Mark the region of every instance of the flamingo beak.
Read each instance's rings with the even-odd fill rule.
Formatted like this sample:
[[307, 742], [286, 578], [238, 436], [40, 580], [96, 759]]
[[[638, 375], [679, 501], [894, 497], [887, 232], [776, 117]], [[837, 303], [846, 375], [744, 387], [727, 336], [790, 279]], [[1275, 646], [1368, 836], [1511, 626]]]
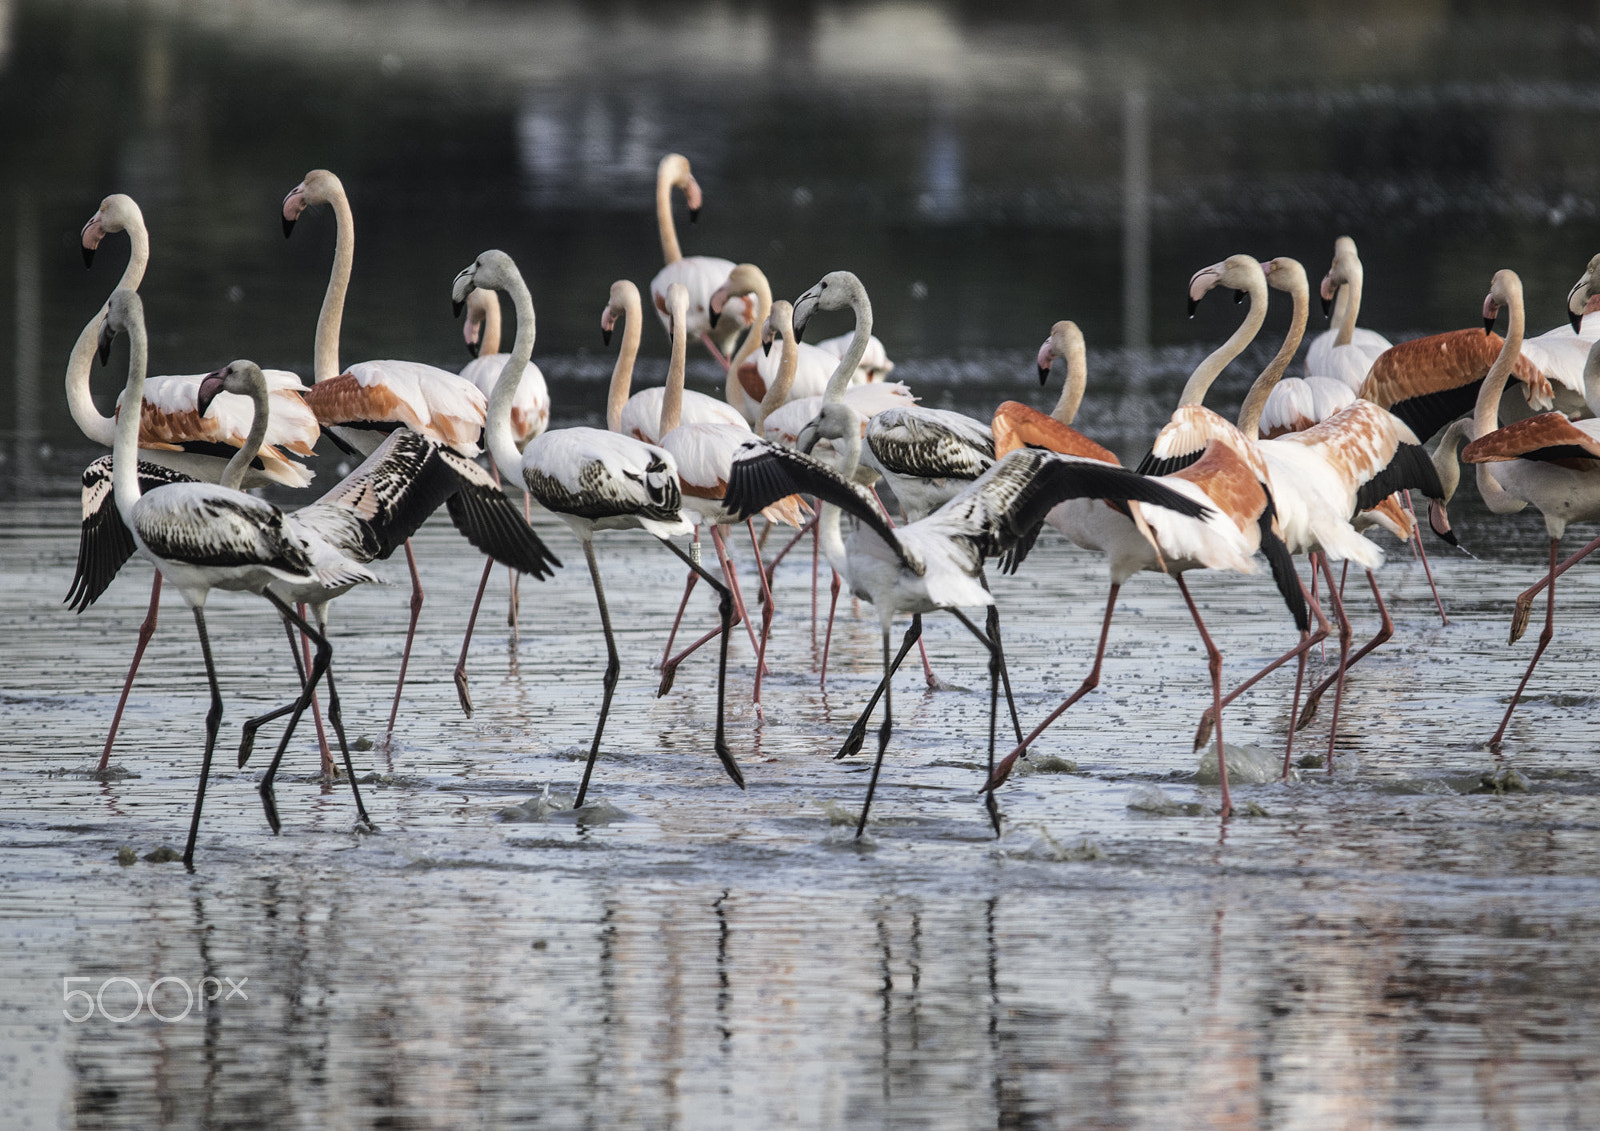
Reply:
[[1458, 539], [1452, 531], [1448, 514], [1445, 503], [1440, 500], [1431, 500], [1429, 506], [1429, 520], [1430, 526], [1436, 536], [1451, 546], [1459, 546]]
[[200, 416], [205, 418], [215, 398], [223, 389], [224, 376], [225, 370], [218, 370], [207, 375], [200, 384], [197, 396], [197, 408]]
[[110, 355], [112, 342], [117, 334], [108, 318], [102, 324], [99, 334], [96, 354], [102, 367], [108, 363]]
[[306, 204], [304, 197], [306, 189], [304, 181], [287, 195], [283, 201], [281, 217], [283, 232], [286, 239], [290, 237], [296, 221], [305, 208]]
[[1582, 316], [1574, 312], [1569, 308], [1568, 313], [1569, 322], [1574, 332], [1581, 334], [1582, 320]]
[[1201, 300], [1192, 296], [1187, 299], [1187, 314], [1188, 318], [1193, 319], [1200, 301]]
[[1236, 290], [1234, 293], [1233, 305], [1238, 305], [1243, 303], [1246, 297], [1246, 292], [1242, 290]]
[[1485, 298], [1482, 314], [1483, 314], [1484, 330], [1486, 336], [1492, 332], [1499, 312], [1499, 304], [1491, 297]]
[[1039, 379], [1041, 386], [1045, 385], [1048, 381], [1054, 359], [1051, 342], [1047, 340], [1041, 348], [1036, 359]]
[[85, 225], [81, 233], [81, 251], [85, 268], [91, 268], [97, 248], [104, 235], [100, 212], [98, 210]]

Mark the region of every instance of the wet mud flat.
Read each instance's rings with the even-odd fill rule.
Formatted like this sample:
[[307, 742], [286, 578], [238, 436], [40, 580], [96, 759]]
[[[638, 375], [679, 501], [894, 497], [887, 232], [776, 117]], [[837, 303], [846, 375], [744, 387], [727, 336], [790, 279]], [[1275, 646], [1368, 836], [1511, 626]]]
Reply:
[[[871, 761], [830, 759], [879, 674], [876, 617], [841, 602], [827, 691], [817, 689], [804, 546], [782, 564], [763, 712], [749, 704], [754, 656], [741, 629], [731, 645], [728, 732], [749, 790], [733, 788], [711, 755], [715, 654], [691, 660], [659, 700], [653, 668], [681, 592], [681, 566], [643, 537], [611, 536], [602, 548], [624, 667], [585, 821], [558, 808], [575, 789], [598, 705], [604, 650], [580, 551], [558, 523], [535, 520], [567, 567], [551, 582], [524, 584], [521, 639], [509, 640], [503, 571], [495, 571], [474, 644], [474, 717], [463, 717], [450, 676], [482, 562], [438, 519], [417, 540], [427, 599], [395, 741], [354, 752], [378, 833], [356, 836], [348, 788], [318, 782], [313, 730], [297, 735], [277, 788], [284, 835], [269, 834], [255, 789], [271, 728], [246, 771], [233, 768], [239, 721], [293, 693], [283, 634], [259, 600], [218, 593], [207, 606], [227, 710], [193, 873], [143, 856], [184, 842], [207, 701], [191, 617], [170, 589], [106, 780], [91, 777], [149, 591], [150, 568], [138, 562], [81, 618], [62, 610], [76, 546], [76, 504], [53, 500], [0, 511], [0, 635], [7, 651], [0, 707], [0, 1080], [9, 1126], [390, 1125], [713, 1126], [1584, 1126], [1600, 1101], [1600, 785], [1595, 570], [1580, 565], [1559, 582], [1557, 636], [1509, 733], [1502, 773], [1485, 747], [1538, 633], [1506, 646], [1510, 598], [1539, 574], [1522, 551], [1434, 559], [1452, 623], [1441, 628], [1420, 567], [1391, 541], [1382, 580], [1398, 632], [1350, 677], [1334, 774], [1307, 768], [1294, 783], [1235, 784], [1235, 802], [1253, 812], [1219, 828], [1216, 788], [1197, 781], [1191, 734], [1208, 695], [1203, 654], [1174, 585], [1152, 574], [1125, 586], [1101, 684], [1036, 747], [1051, 770], [1022, 773], [1002, 791], [1003, 836], [993, 836], [978, 801], [989, 703], [983, 656], [954, 620], [928, 618], [929, 651], [939, 674], [969, 691], [925, 692], [910, 660], [897, 681], [895, 731], [866, 840], [851, 837]], [[1083, 678], [1104, 606], [1104, 567], [1048, 534], [1019, 577], [995, 579], [1024, 727], [1041, 717]], [[381, 740], [405, 625], [404, 567], [390, 564], [395, 587], [353, 593], [333, 606], [335, 666], [352, 739]], [[1196, 575], [1192, 584], [1234, 680], [1289, 645], [1292, 631], [1269, 581]], [[1224, 716], [1229, 743], [1280, 752], [1294, 674], [1284, 671], [1245, 695]], [[1300, 755], [1324, 750], [1332, 697], [1296, 742]], [[1346, 593], [1359, 630], [1377, 625], [1369, 593], [1353, 577]], [[703, 591], [691, 600], [687, 631], [702, 632], [714, 615]]]

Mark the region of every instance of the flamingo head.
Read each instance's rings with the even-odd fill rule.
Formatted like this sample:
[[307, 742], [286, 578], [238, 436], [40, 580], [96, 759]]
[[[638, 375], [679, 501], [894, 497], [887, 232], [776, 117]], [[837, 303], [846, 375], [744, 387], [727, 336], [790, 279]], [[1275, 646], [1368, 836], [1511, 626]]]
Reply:
[[689, 160], [681, 154], [669, 153], [662, 158], [658, 166], [658, 193], [663, 185], [668, 188], [677, 188], [683, 191], [688, 207], [690, 223], [696, 222], [703, 202], [701, 189], [692, 175]]
[[1219, 285], [1230, 287], [1236, 291], [1236, 303], [1258, 281], [1265, 283], [1262, 263], [1253, 256], [1236, 254], [1223, 261], [1201, 269], [1192, 276], [1189, 283], [1187, 312], [1189, 317], [1193, 318], [1199, 302], [1210, 290]]
[[1271, 260], [1262, 262], [1261, 267], [1269, 286], [1282, 291], [1293, 293], [1297, 290], [1308, 290], [1308, 282], [1304, 268], [1297, 260], [1287, 257], [1277, 257]]
[[687, 328], [690, 300], [687, 287], [683, 283], [674, 282], [668, 286], [665, 300], [672, 323], [672, 328], [674, 335], [680, 332], [687, 334]]
[[815, 285], [804, 293], [795, 301], [793, 321], [797, 341], [802, 340], [805, 328], [814, 310], [839, 310], [851, 305], [857, 295], [864, 296], [865, 292], [859, 279], [852, 272], [840, 270], [828, 273]]
[[1581, 333], [1582, 319], [1588, 307], [1600, 294], [1600, 255], [1596, 255], [1590, 261], [1584, 274], [1569, 292], [1567, 307], [1569, 321], [1575, 333]]
[[779, 299], [774, 301], [768, 316], [761, 328], [761, 342], [763, 347], [770, 347], [773, 341], [781, 338], [787, 340], [793, 336], [793, 306], [786, 300]]
[[287, 239], [291, 234], [295, 223], [308, 205], [326, 203], [344, 194], [342, 183], [336, 175], [326, 169], [314, 169], [284, 198], [281, 217], [284, 235]]
[[607, 305], [602, 312], [601, 323], [603, 341], [609, 346], [612, 333], [618, 321], [627, 316], [637, 317], [640, 308], [640, 296], [636, 285], [629, 280], [622, 279], [614, 282], [611, 287]]
[[491, 307], [498, 304], [498, 298], [493, 292], [474, 287], [467, 297], [466, 308], [467, 314], [463, 329], [463, 336], [467, 350], [473, 358], [479, 357], [484, 343], [484, 336], [490, 316]]
[[266, 379], [260, 367], [252, 361], [241, 359], [205, 376], [200, 383], [197, 398], [197, 412], [204, 418], [218, 394], [225, 392], [248, 396], [254, 395], [258, 390], [266, 392]]
[[851, 406], [842, 402], [824, 402], [815, 418], [802, 429], [797, 438], [797, 446], [802, 453], [809, 454], [820, 440], [838, 441], [860, 436], [860, 414]]
[[452, 307], [454, 315], [459, 317], [474, 287], [489, 290], [509, 290], [515, 280], [520, 280], [520, 274], [510, 256], [502, 251], [491, 249], [480, 254], [471, 265], [459, 272], [452, 285]]
[[105, 235], [123, 231], [133, 219], [140, 216], [140, 210], [132, 198], [124, 194], [112, 194], [103, 200], [98, 210], [85, 225], [81, 232], [81, 249], [85, 268], [92, 266], [95, 252]]
[[109, 358], [111, 347], [117, 333], [124, 331], [137, 324], [143, 325], [143, 312], [142, 303], [136, 291], [130, 288], [119, 287], [107, 302], [107, 311], [100, 328], [97, 346], [97, 354], [102, 365], [106, 364]]
[[1511, 269], [1501, 269], [1494, 274], [1489, 292], [1484, 301], [1483, 314], [1485, 334], [1492, 332], [1501, 307], [1509, 305], [1514, 301], [1520, 303], [1521, 289], [1520, 278]]
[[1047, 383], [1055, 359], [1068, 357], [1075, 353], [1082, 353], [1085, 347], [1082, 332], [1075, 322], [1062, 319], [1053, 325], [1050, 336], [1040, 348], [1037, 358], [1037, 367], [1041, 386]]

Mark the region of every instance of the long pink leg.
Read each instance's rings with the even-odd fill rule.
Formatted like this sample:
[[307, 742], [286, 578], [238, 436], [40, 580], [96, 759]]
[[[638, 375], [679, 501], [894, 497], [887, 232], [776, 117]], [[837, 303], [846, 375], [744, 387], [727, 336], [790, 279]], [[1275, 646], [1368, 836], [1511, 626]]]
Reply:
[[135, 651], [130, 664], [98, 766], [96, 772], [103, 772], [107, 769], [111, 752], [137, 671], [149, 641], [157, 627], [162, 581], [162, 574], [157, 570], [154, 574], [150, 600], [146, 616], [139, 629]]
[[[1368, 569], [1367, 574], [1381, 617], [1380, 629], [1375, 635], [1351, 656], [1347, 664], [1342, 666], [1346, 672], [1368, 654], [1393, 636], [1394, 626], [1381, 595], [1375, 575]], [[1327, 677], [1313, 689], [1294, 729], [1303, 729], [1313, 718], [1322, 695], [1332, 686], [1342, 673], [1336, 673]]]
[[[1320, 627], [1308, 635], [1302, 637], [1301, 642], [1271, 662], [1233, 689], [1221, 702], [1225, 707], [1268, 674], [1290, 660], [1300, 658], [1302, 666], [1309, 649], [1323, 640], [1330, 632], [1330, 625], [1317, 600], [1314, 590], [1308, 590], [1302, 581], [1301, 588], [1306, 594], [1309, 608], [1318, 621]], [[1213, 724], [1213, 717], [1210, 707], [1203, 714], [1195, 734], [1194, 748], [1198, 750], [1209, 740]], [[1312, 561], [1312, 579], [1316, 578], [1316, 566]]]
[[831, 635], [839, 592], [841, 587], [841, 578], [835, 571], [832, 576], [831, 591], [827, 624], [824, 641], [819, 688], [825, 690], [829, 650], [831, 646]]
[[1232, 813], [1231, 800], [1225, 760], [1223, 734], [1221, 720], [1222, 704], [1221, 683], [1222, 657], [1206, 629], [1197, 606], [1188, 589], [1182, 572], [1177, 572], [1174, 576], [1198, 629], [1207, 651], [1209, 668], [1213, 687], [1213, 706], [1216, 722], [1215, 728], [1219, 775], [1221, 787], [1221, 818], [1225, 821]]
[[1491, 739], [1489, 745], [1491, 750], [1498, 755], [1512, 715], [1543, 653], [1553, 638], [1554, 628], [1554, 581], [1558, 571], [1558, 539], [1550, 539], [1550, 571], [1546, 583], [1547, 604], [1545, 626], [1539, 637], [1535, 652], [1509, 704], [1499, 727]]
[[[1516, 599], [1509, 643], [1515, 643], [1525, 632], [1533, 599], [1550, 582], [1547, 576], [1521, 593]], [[1555, 571], [1555, 576], [1559, 577], [1571, 567], [1600, 547], [1600, 537], [1597, 537], [1560, 564]]]
[[820, 525], [814, 522], [813, 529], [811, 592], [811, 627], [812, 645], [815, 649], [817, 625], [817, 600], [820, 547]]
[[1120, 589], [1120, 585], [1112, 584], [1109, 590], [1106, 609], [1096, 654], [1091, 670], [1077, 689], [1022, 740], [1015, 749], [995, 767], [983, 790], [992, 791], [1006, 780], [1015, 763], [1048, 727], [1076, 702], [1098, 685], [1105, 650], [1116, 599]]
[[388, 724], [388, 734], [392, 735], [404, 684], [417, 623], [424, 600], [424, 594], [417, 568], [411, 540], [409, 538], [405, 543], [407, 561], [412, 583], [412, 594], [410, 604], [410, 618], [394, 699]]
[[[313, 689], [311, 707], [321, 755], [321, 773], [324, 779], [332, 780], [336, 773], [322, 718], [318, 700]], [[306, 672], [310, 671], [312, 662], [310, 638], [302, 632], [301, 639]], [[297, 613], [303, 621], [307, 619], [306, 606], [303, 602], [296, 605]]]
[[1448, 626], [1449, 621], [1442, 604], [1442, 600], [1431, 572], [1431, 567], [1423, 543], [1420, 524], [1417, 520], [1409, 489], [1399, 493], [1407, 510], [1411, 515], [1413, 522], [1413, 541], [1416, 554], [1423, 566], [1443, 626]]
[[1349, 661], [1349, 649], [1352, 636], [1352, 628], [1333, 580], [1331, 566], [1325, 554], [1321, 554], [1321, 563], [1328, 583], [1331, 601], [1339, 631], [1340, 656], [1335, 685], [1335, 698], [1327, 756], [1328, 772], [1332, 774], [1344, 682], [1344, 673]]
[[752, 520], [747, 518], [746, 523], [751, 538], [752, 550], [757, 568], [762, 595], [762, 626], [757, 653], [757, 669], [754, 681], [753, 701], [759, 707], [762, 675], [767, 671], [764, 658], [772, 624], [775, 614], [775, 602], [772, 595], [769, 578], [761, 559], [760, 544], [755, 534]]
[[465, 634], [462, 647], [454, 673], [454, 679], [460, 705], [466, 716], [470, 718], [473, 713], [473, 706], [470, 694], [466, 667], [470, 644], [483, 597], [494, 566], [494, 559], [486, 556], [484, 570], [475, 597]]
[[[659, 669], [665, 671], [672, 653], [672, 647], [690, 596], [698, 580], [698, 576], [694, 571], [689, 570], [684, 593], [665, 646]], [[699, 551], [700, 541], [698, 524], [696, 523], [691, 550], [695, 561], [699, 561]], [[666, 694], [664, 690], [658, 694]], [[671, 686], [668, 680], [666, 686]]]
[[[1287, 730], [1283, 764], [1283, 780], [1287, 782], [1290, 769], [1296, 728], [1294, 724], [1298, 710], [1310, 645], [1308, 632], [1301, 635], [1302, 647], [1297, 661], [1295, 686], [1289, 715], [1290, 725]], [[1329, 625], [1320, 607], [1296, 572], [1296, 579], [1307, 599], [1309, 608], [1314, 610], [1318, 619], [1320, 631], [1324, 640], [1329, 630]], [[1316, 579], [1316, 553], [1312, 552], [1308, 557], [1313, 579]], [[1229, 701], [1225, 697], [1224, 704]]]
[[[749, 620], [739, 588], [736, 575], [718, 527], [712, 526], [712, 536], [717, 555], [734, 600], [734, 617], [744, 622], [753, 647], [758, 656], [758, 675], [762, 669], [759, 659], [761, 649]], [[689, 645], [675, 657], [665, 661], [662, 666], [662, 679], [657, 693], [658, 697], [663, 696], [669, 691], [674, 681], [677, 667], [692, 653], [720, 634], [722, 630], [720, 626], [711, 630]]]

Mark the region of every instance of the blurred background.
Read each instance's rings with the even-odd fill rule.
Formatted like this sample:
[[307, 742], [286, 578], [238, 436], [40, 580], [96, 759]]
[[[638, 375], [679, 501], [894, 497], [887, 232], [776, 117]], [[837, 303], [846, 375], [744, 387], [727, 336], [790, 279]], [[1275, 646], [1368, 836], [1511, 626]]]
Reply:
[[[144, 208], [153, 254], [144, 286], [155, 372], [203, 372], [242, 356], [309, 375], [314, 325], [332, 256], [333, 215], [316, 208], [284, 242], [278, 203], [311, 167], [331, 167], [350, 190], [358, 234], [341, 358], [408, 357], [454, 368], [468, 360], [446, 302], [452, 276], [487, 246], [509, 250], [527, 275], [539, 312], [537, 359], [552, 382], [556, 425], [595, 421], [611, 356], [601, 348], [597, 319], [613, 278], [647, 281], [661, 265], [652, 207], [655, 164], [670, 149], [688, 155], [707, 199], [698, 225], [677, 209], [684, 251], [758, 262], [791, 298], [831, 268], [854, 269], [871, 289], [881, 337], [924, 402], [986, 411], [1006, 396], [1042, 401], [1030, 360], [1054, 319], [1076, 318], [1091, 344], [1091, 386], [1082, 419], [1136, 457], [1191, 364], [1234, 328], [1237, 312], [1216, 300], [1185, 321], [1184, 286], [1192, 271], [1236, 251], [1299, 257], [1319, 280], [1338, 234], [1356, 237], [1368, 272], [1360, 323], [1398, 337], [1474, 324], [1493, 269], [1514, 266], [1527, 284], [1530, 333], [1561, 323], [1564, 294], [1600, 245], [1600, 5], [1114, 3], [386, 3], [238, 0], [0, 0], [0, 346], [0, 493], [69, 493], [92, 450], [65, 415], [65, 356], [126, 263], [127, 237], [108, 237], [91, 271], [81, 265], [77, 233], [108, 192], [128, 192]], [[666, 337], [652, 320], [636, 382], [656, 380], [665, 367]], [[1230, 411], [1251, 376], [1250, 355], [1218, 385], [1217, 405]], [[1255, 354], [1275, 348], [1288, 314], [1281, 295]], [[94, 379], [106, 406], [122, 383], [121, 357]], [[697, 350], [690, 382], [720, 388], [718, 370]]]

